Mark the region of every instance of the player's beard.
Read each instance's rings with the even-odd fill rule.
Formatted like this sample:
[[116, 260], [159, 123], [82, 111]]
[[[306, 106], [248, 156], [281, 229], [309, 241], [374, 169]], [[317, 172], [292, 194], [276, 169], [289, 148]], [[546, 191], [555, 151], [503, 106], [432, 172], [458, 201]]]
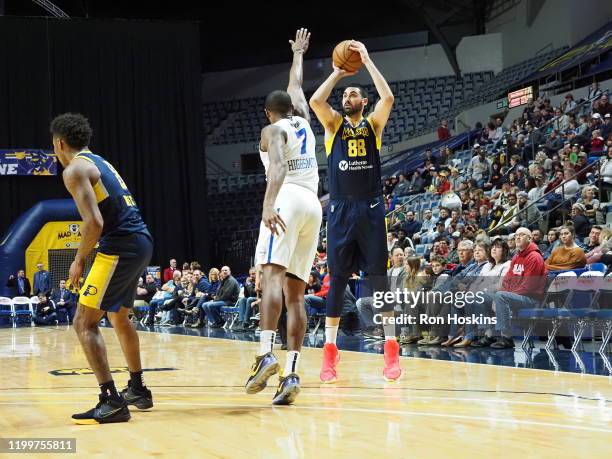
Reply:
[[358, 113], [362, 112], [364, 106], [361, 102], [357, 107], [351, 106], [343, 106], [343, 111], [346, 116], [352, 116]]

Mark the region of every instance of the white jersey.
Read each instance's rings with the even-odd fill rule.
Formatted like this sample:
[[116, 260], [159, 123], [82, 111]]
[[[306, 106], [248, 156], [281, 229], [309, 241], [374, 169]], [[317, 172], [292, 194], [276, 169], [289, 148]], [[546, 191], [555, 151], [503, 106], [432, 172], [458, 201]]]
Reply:
[[[298, 116], [292, 116], [280, 120], [273, 124], [283, 129], [286, 132], [287, 138], [284, 154], [284, 158], [287, 164], [287, 172], [283, 184], [294, 184], [308, 189], [317, 195], [319, 178], [318, 173], [318, 166], [316, 158], [316, 141], [315, 136], [307, 120]], [[260, 147], [260, 157], [267, 174], [269, 163], [269, 157], [268, 152], [263, 152]]]

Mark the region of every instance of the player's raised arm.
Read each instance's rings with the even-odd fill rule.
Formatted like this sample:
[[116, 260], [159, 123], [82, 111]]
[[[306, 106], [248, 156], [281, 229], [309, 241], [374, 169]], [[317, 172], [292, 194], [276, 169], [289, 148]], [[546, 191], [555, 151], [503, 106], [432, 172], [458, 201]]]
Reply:
[[81, 228], [81, 234], [82, 238], [74, 261], [71, 266], [70, 271], [70, 278], [72, 285], [78, 288], [80, 279], [84, 269], [85, 260], [98, 241], [101, 235], [104, 222], [97, 203], [95, 193], [90, 181], [90, 175], [91, 171], [90, 166], [82, 161], [77, 160], [63, 171], [63, 180], [66, 187], [72, 196], [74, 200], [83, 221]]
[[359, 52], [362, 62], [368, 70], [372, 78], [377, 91], [380, 98], [370, 116], [369, 116], [378, 137], [382, 138], [382, 133], [390, 115], [394, 101], [394, 97], [390, 87], [383, 76], [374, 64], [370, 58], [367, 50], [364, 44], [354, 40], [348, 48], [354, 51]]
[[289, 40], [293, 53], [293, 60], [289, 76], [289, 82], [287, 90], [291, 98], [294, 108], [294, 113], [306, 119], [310, 124], [310, 116], [308, 104], [302, 87], [303, 81], [303, 56], [307, 50], [309, 45], [310, 33], [307, 29], [303, 28], [296, 31], [296, 35], [295, 40]]
[[283, 158], [283, 149], [287, 142], [287, 138], [286, 134], [280, 127], [273, 125], [269, 125], [262, 130], [260, 146], [261, 150], [268, 153], [269, 163], [267, 174], [267, 185], [263, 203], [262, 220], [265, 226], [274, 234], [279, 234], [277, 227], [279, 224], [283, 232], [287, 230], [285, 223], [274, 207], [275, 202], [286, 175], [287, 171], [287, 165]]
[[330, 134], [334, 131], [342, 117], [337, 111], [335, 111], [327, 101], [330, 96], [332, 91], [336, 85], [342, 78], [356, 74], [358, 72], [348, 72], [333, 65], [334, 70], [330, 76], [325, 81], [314, 93], [310, 100], [310, 106], [315, 113], [318, 119], [324, 127], [325, 131]]

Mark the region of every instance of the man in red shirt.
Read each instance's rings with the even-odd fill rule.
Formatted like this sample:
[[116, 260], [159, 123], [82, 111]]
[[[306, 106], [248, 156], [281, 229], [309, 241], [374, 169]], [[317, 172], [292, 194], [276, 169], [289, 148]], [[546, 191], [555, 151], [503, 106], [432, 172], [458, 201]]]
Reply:
[[448, 127], [448, 121], [445, 119], [443, 119], [437, 131], [439, 140], [446, 140], [448, 139], [452, 136]]
[[517, 252], [511, 261], [510, 267], [503, 279], [501, 289], [494, 296], [495, 309], [497, 321], [495, 328], [500, 334], [496, 342], [491, 344], [491, 348], [500, 349], [514, 348], [510, 319], [511, 309], [535, 308], [539, 307], [544, 296], [547, 276], [547, 269], [544, 263], [543, 257], [538, 247], [532, 240], [531, 230], [521, 226], [515, 233], [516, 248]]
[[448, 179], [448, 172], [447, 172], [443, 170], [439, 174], [440, 181], [437, 188], [436, 194], [440, 194], [440, 195], [445, 193], [451, 191], [451, 184], [449, 180]]
[[169, 263], [170, 265], [168, 268], [164, 269], [163, 274], [163, 282], [164, 284], [169, 281], [173, 279], [173, 275], [177, 268], [176, 269], [177, 264], [176, 259], [170, 259]]

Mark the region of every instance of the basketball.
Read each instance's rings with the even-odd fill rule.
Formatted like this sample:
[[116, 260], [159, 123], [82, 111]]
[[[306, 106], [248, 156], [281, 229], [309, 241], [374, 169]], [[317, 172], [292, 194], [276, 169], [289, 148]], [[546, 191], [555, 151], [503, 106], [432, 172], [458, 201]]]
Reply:
[[333, 52], [332, 57], [335, 66], [349, 72], [354, 72], [360, 69], [363, 65], [360, 54], [358, 52], [348, 49], [352, 40], [344, 40], [336, 45]]

